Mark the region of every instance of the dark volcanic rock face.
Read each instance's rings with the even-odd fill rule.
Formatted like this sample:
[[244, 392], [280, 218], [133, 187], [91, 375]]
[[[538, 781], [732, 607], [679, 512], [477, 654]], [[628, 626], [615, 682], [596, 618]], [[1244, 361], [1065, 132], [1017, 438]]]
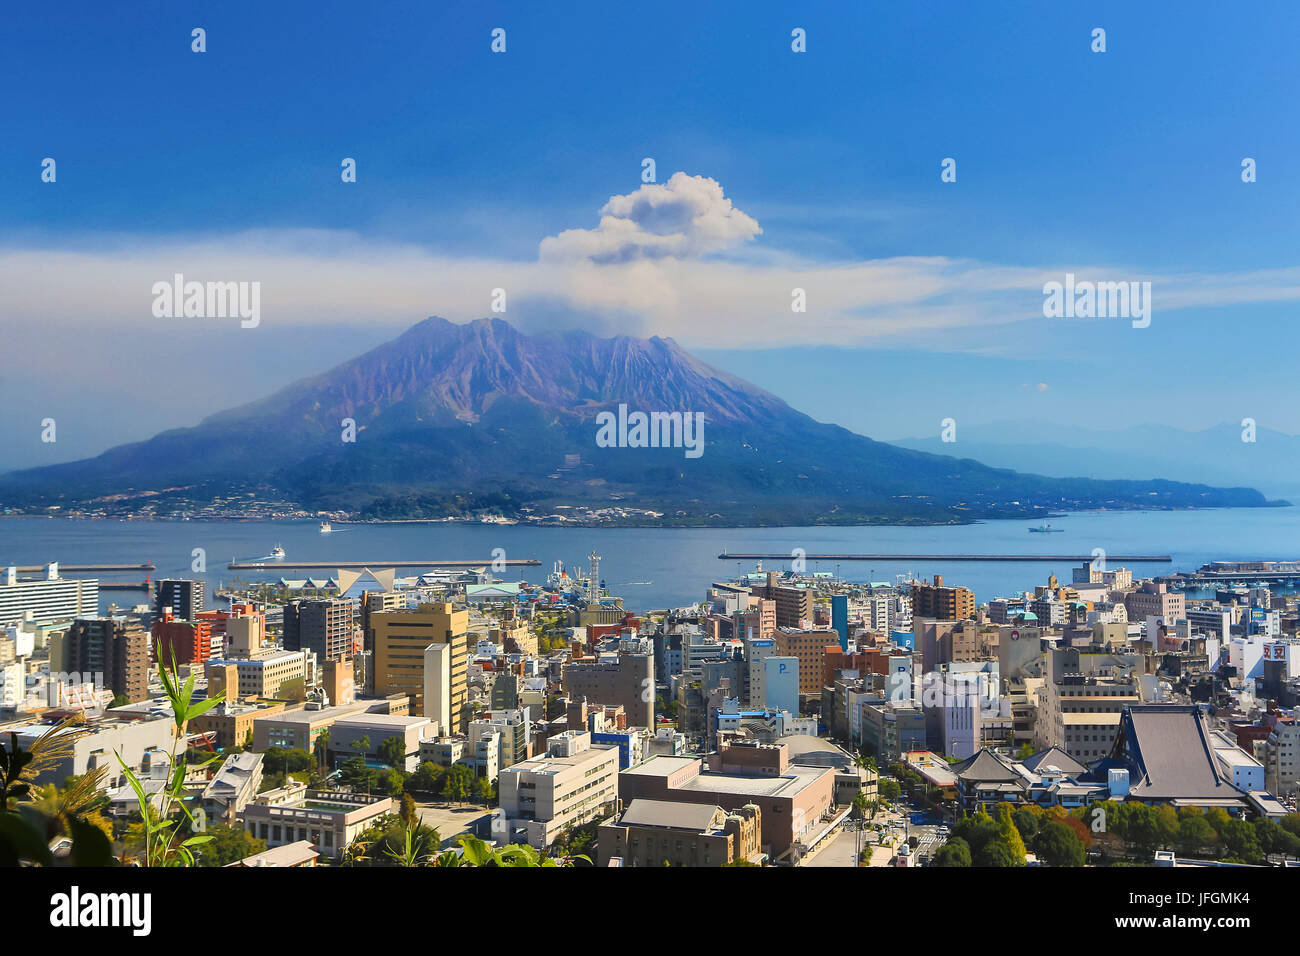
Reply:
[[[647, 507], [693, 523], [946, 522], [1035, 513], [1044, 509], [1258, 506], [1268, 503], [1257, 492], [1168, 482], [1042, 478], [884, 444], [808, 417], [768, 392], [697, 360], [670, 339], [600, 338], [580, 331], [526, 336], [501, 319], [483, 319], [461, 325], [430, 317], [392, 341], [322, 374], [292, 384], [264, 399], [216, 414], [192, 428], [176, 429], [85, 461], [13, 473], [0, 481], [0, 493], [19, 503], [75, 503], [108, 495], [174, 488], [191, 502], [250, 488], [308, 507], [339, 508], [388, 517], [429, 516], [453, 502], [508, 507], [527, 501]], [[705, 423], [703, 455], [691, 458], [677, 448], [598, 447], [596, 414], [622, 405], [631, 411], [700, 413]], [[342, 441], [345, 418], [356, 422], [356, 442]], [[566, 454], [581, 456], [577, 467], [564, 467]]]

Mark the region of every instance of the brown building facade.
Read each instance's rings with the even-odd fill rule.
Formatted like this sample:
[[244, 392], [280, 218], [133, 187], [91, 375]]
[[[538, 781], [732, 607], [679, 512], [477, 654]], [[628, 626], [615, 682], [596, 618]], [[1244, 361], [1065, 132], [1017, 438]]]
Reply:
[[912, 609], [914, 618], [927, 618], [950, 621], [960, 621], [973, 619], [975, 615], [975, 599], [972, 591], [964, 587], [944, 587], [942, 575], [935, 575], [932, 585], [920, 584], [912, 588]]
[[103, 684], [112, 690], [115, 697], [124, 696], [129, 703], [144, 700], [148, 697], [149, 634], [139, 625], [122, 618], [78, 618], [68, 629], [63, 644], [63, 658], [66, 671], [87, 675], [102, 675]]
[[637, 799], [619, 817], [599, 827], [599, 865], [607, 867], [612, 858], [621, 858], [624, 867], [661, 867], [665, 865], [691, 867], [715, 867], [729, 864], [738, 859], [755, 860], [761, 853], [761, 809], [751, 802], [730, 813], [720, 807]]
[[836, 653], [840, 652], [837, 634], [832, 630], [813, 630], [781, 629], [774, 636], [778, 656], [795, 657], [799, 659], [799, 690], [801, 697], [820, 697], [824, 682], [826, 656], [832, 645]]

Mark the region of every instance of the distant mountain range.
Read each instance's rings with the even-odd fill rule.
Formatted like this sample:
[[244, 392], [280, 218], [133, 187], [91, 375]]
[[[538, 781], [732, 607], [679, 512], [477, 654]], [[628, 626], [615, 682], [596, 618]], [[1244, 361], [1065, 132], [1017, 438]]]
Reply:
[[1033, 421], [1011, 421], [987, 425], [958, 427], [955, 443], [943, 443], [938, 436], [903, 439], [892, 444], [931, 453], [967, 455], [990, 465], [1058, 477], [1133, 478], [1174, 474], [1185, 480], [1220, 485], [1254, 487], [1271, 496], [1300, 499], [1300, 437], [1256, 427], [1254, 442], [1243, 442], [1241, 424], [1227, 423], [1194, 432], [1163, 425], [1142, 425], [1113, 429], [1080, 429]]
[[[934, 448], [940, 455], [879, 442], [797, 412], [774, 395], [699, 361], [670, 339], [600, 338], [581, 331], [527, 336], [498, 318], [459, 324], [430, 317], [392, 341], [319, 375], [296, 382], [262, 400], [213, 415], [194, 427], [171, 430], [83, 461], [14, 472], [0, 479], [0, 503], [29, 508], [59, 506], [168, 514], [219, 500], [238, 511], [237, 495], [284, 501], [305, 509], [340, 510], [375, 519], [494, 513], [543, 515], [557, 511], [618, 523], [708, 525], [959, 523], [982, 517], [1035, 516], [1064, 510], [1265, 506], [1265, 496], [1247, 487], [1220, 488], [1155, 479], [1103, 481], [1088, 477], [1044, 477], [980, 465], [965, 432], [961, 444]], [[683, 448], [599, 447], [597, 415], [621, 406], [631, 411], [703, 413], [704, 454], [689, 458]], [[660, 519], [632, 512], [590, 516], [593, 509], [638, 509], [663, 513]], [[345, 441], [346, 419], [355, 422], [355, 441]]]

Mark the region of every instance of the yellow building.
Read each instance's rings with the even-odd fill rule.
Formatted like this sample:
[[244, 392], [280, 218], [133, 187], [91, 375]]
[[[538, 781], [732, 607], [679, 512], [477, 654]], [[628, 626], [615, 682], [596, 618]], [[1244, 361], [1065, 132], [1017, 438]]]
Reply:
[[455, 608], [451, 603], [422, 604], [415, 610], [400, 610], [372, 613], [370, 621], [373, 637], [374, 667], [374, 687], [376, 695], [407, 694], [412, 702], [411, 713], [427, 717], [424, 704], [425, 684], [425, 651], [432, 643], [447, 644], [451, 649], [447, 695], [452, 728], [439, 728], [439, 733], [465, 733], [468, 726], [468, 667], [469, 657], [468, 610]]

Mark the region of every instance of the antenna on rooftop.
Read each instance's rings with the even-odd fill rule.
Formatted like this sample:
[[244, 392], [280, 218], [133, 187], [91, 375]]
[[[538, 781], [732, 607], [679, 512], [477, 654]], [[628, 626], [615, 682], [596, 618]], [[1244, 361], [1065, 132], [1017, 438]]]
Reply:
[[600, 600], [600, 587], [599, 568], [601, 557], [593, 550], [589, 556], [588, 602], [591, 604], [599, 604]]

